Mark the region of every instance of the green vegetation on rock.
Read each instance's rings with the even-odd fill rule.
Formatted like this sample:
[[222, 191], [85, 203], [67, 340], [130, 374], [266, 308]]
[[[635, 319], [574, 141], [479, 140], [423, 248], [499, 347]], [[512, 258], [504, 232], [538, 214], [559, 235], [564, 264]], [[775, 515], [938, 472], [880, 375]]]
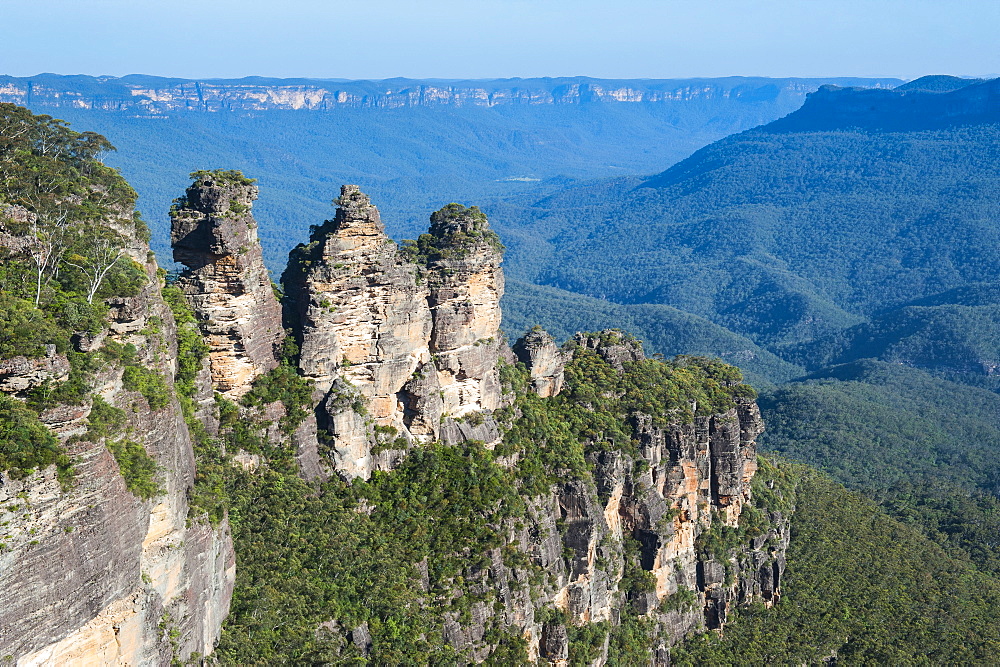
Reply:
[[117, 462], [122, 476], [129, 491], [140, 498], [148, 500], [162, 493], [163, 488], [156, 479], [158, 467], [155, 461], [151, 458], [142, 445], [132, 440], [125, 439], [108, 442], [107, 446]]
[[492, 453], [477, 444], [455, 447], [429, 446], [410, 454], [399, 469], [350, 486], [332, 481], [316, 489], [289, 472], [265, 469], [257, 473], [235, 472], [230, 489], [233, 505], [230, 513], [239, 563], [236, 593], [217, 656], [228, 663], [361, 660], [357, 646], [343, 642], [341, 634], [316, 632], [322, 624], [333, 620], [339, 628], [351, 630], [366, 622], [373, 640], [369, 661], [378, 664], [424, 663], [459, 660], [458, 654], [441, 639], [441, 617], [446, 611], [467, 614], [473, 599], [469, 590], [444, 604], [424, 605], [417, 565], [426, 561], [430, 595], [439, 600], [486, 557], [488, 549], [499, 546], [502, 521], [524, 510], [508, 472], [494, 463]]
[[4, 394], [0, 394], [0, 470], [6, 471], [16, 478], [22, 478], [37, 470], [53, 464], [57, 466], [61, 479], [68, 482], [71, 475], [71, 463], [69, 457], [63, 452], [47, 427], [39, 421], [37, 414], [21, 402]]
[[[622, 374], [591, 350], [577, 347], [567, 372], [566, 389], [557, 398], [541, 399], [526, 389], [527, 373], [522, 366], [502, 366], [503, 383], [517, 395], [516, 406], [503, 415], [512, 428], [494, 452], [474, 441], [454, 446], [431, 444], [412, 449], [397, 469], [348, 484], [336, 480], [313, 486], [301, 480], [287, 461], [277, 460], [253, 473], [228, 466], [223, 481], [240, 565], [234, 602], [217, 655], [225, 662], [323, 662], [368, 661], [373, 664], [425, 664], [463, 662], [469, 659], [444, 642], [440, 632], [447, 616], [468, 624], [475, 601], [498, 606], [493, 586], [476, 584], [490, 569], [493, 550], [499, 550], [505, 562], [535, 574], [529, 559], [509, 542], [508, 533], [526, 519], [526, 500], [549, 491], [550, 485], [592, 475], [585, 455], [590, 449], [634, 447], [627, 415], [636, 410], [668, 415], [680, 422], [693, 419], [692, 402], [697, 401], [697, 414], [726, 409], [745, 392], [737, 369], [705, 359], [684, 358], [669, 363], [653, 359], [628, 363]], [[614, 664], [626, 665], [637, 656], [649, 656], [648, 627], [630, 616], [619, 629], [598, 624], [574, 630], [571, 649], [577, 662], [591, 656], [609, 633]], [[526, 658], [523, 641], [492, 620], [486, 626], [487, 642], [497, 645], [490, 664], [522, 664]], [[367, 659], [345, 635], [365, 623], [373, 641]], [[606, 344], [638, 345], [624, 333], [607, 333]], [[497, 460], [518, 453], [513, 468]]]
[[505, 249], [498, 235], [489, 227], [486, 215], [476, 206], [468, 207], [455, 203], [451, 203], [431, 215], [430, 233], [421, 234], [416, 240], [406, 239], [400, 242], [401, 256], [407, 261], [423, 266], [436, 261], [464, 258], [477, 246], [484, 245], [501, 254]]
[[1000, 646], [1000, 630], [991, 620], [997, 612], [1000, 583], [981, 572], [968, 560], [954, 557], [916, 531], [888, 517], [877, 505], [803, 466], [779, 463], [778, 469], [795, 480], [791, 543], [780, 601], [770, 610], [759, 605], [737, 612], [721, 638], [711, 633], [690, 640], [670, 652], [674, 665], [727, 664], [813, 664], [833, 659], [848, 664], [946, 664], [991, 662]]
[[[634, 427], [628, 417], [637, 413], [650, 416], [657, 425], [666, 426], [670, 423], [690, 423], [695, 416], [724, 412], [733, 407], [733, 396], [752, 396], [752, 389], [743, 383], [738, 369], [707, 358], [679, 357], [669, 362], [653, 359], [625, 362], [623, 374], [594, 351], [576, 345], [565, 371], [566, 385], [557, 397], [542, 399], [528, 391], [521, 396], [515, 409], [521, 414], [511, 425], [497, 451], [502, 456], [517, 454], [519, 458], [518, 470], [524, 490], [533, 494], [541, 493], [558, 480], [573, 479], [590, 474], [585, 455], [596, 450], [621, 449], [634, 455]], [[516, 388], [526, 382], [526, 371], [519, 365], [502, 369], [502, 379]], [[619, 334], [621, 338], [608, 343], [637, 347], [639, 342], [627, 334]], [[502, 422], [516, 411], [510, 408], [499, 415]]]
[[190, 173], [189, 178], [193, 180], [200, 180], [225, 185], [236, 185], [249, 186], [256, 183], [258, 179], [249, 178], [243, 175], [242, 171], [236, 170], [230, 170], [217, 169], [213, 170], [198, 170]]
[[98, 156], [114, 148], [104, 137], [92, 132], [75, 133], [62, 121], [10, 104], [0, 104], [0, 357], [42, 358], [51, 352], [50, 345], [69, 361], [69, 378], [64, 381], [51, 379], [25, 391], [26, 403], [3, 399], [11, 441], [1, 466], [17, 475], [55, 462], [65, 482], [71, 465], [39, 420], [39, 414], [60, 404], [82, 405], [90, 402], [89, 378], [108, 363], [124, 363], [127, 382], [143, 392], [154, 406], [168, 399], [165, 385], [155, 386], [148, 370], [136, 364], [134, 347], [108, 342], [96, 351], [78, 352], [73, 339], [99, 335], [108, 317], [107, 298], [135, 296], [148, 280], [144, 268], [126, 255], [134, 239], [148, 238], [148, 230], [142, 220], [131, 213], [137, 195], [115, 170], [101, 163]]
[[42, 357], [45, 353], [45, 345], [50, 344], [65, 347], [65, 342], [57, 325], [41, 310], [37, 308], [29, 301], [15, 297], [6, 293], [0, 293], [0, 358], [7, 359], [18, 356], [33, 358]]

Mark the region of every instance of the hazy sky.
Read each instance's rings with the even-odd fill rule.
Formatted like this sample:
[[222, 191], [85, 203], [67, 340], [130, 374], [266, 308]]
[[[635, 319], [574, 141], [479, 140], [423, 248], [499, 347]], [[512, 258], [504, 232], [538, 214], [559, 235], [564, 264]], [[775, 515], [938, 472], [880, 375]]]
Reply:
[[196, 78], [247, 76], [358, 78], [418, 77], [465, 78], [587, 75], [620, 78], [665, 78], [732, 75], [821, 76], [841, 75], [914, 77], [929, 73], [984, 75], [1000, 73], [1000, 0], [368, 0], [364, 2], [327, 0], [0, 0], [0, 73], [24, 76], [43, 72], [122, 75], [140, 73]]

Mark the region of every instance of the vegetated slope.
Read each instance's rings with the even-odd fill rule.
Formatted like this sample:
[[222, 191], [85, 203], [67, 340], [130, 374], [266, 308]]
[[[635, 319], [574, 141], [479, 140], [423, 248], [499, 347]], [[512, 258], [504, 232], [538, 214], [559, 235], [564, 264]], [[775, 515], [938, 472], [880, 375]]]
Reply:
[[873, 358], [923, 369], [949, 379], [994, 390], [998, 388], [997, 370], [1000, 366], [1000, 285], [993, 283], [969, 285], [918, 300], [901, 308], [878, 314], [870, 321], [835, 333], [820, 339], [781, 350], [782, 357], [795, 360], [811, 369], [866, 358]]
[[[217, 653], [226, 663], [355, 661], [374, 664], [420, 664], [468, 661], [472, 651], [484, 650], [490, 664], [527, 664], [527, 634], [512, 631], [522, 613], [517, 606], [522, 597], [539, 606], [536, 617], [551, 633], [553, 625], [568, 626], [568, 655], [589, 663], [601, 654], [606, 639], [612, 664], [641, 664], [650, 660], [650, 649], [668, 637], [661, 613], [683, 625], [698, 599], [693, 588], [681, 586], [668, 603], [637, 614], [656, 586], [632, 530], [592, 543], [585, 505], [594, 501], [558, 494], [578, 487], [597, 500], [600, 465], [624, 460], [616, 475], [649, 477], [650, 465], [640, 452], [638, 429], [690, 423], [698, 416], [725, 411], [752, 394], [731, 366], [692, 358], [671, 362], [614, 357], [625, 365], [619, 370], [590, 348], [576, 347], [566, 370], [566, 388], [558, 396], [541, 399], [530, 390], [525, 367], [504, 367], [506, 389], [517, 396], [516, 403], [501, 410], [509, 430], [494, 451], [475, 441], [449, 445], [435, 443], [413, 448], [394, 469], [346, 484], [338, 478], [316, 486], [300, 480], [289, 450], [266, 449], [266, 464], [253, 473], [232, 465], [221, 465], [219, 484], [230, 510], [239, 564], [233, 608]], [[601, 550], [597, 567], [620, 582], [605, 602], [621, 612], [621, 622], [581, 620], [546, 603], [568, 575], [552, 574], [567, 564], [589, 568], [594, 548]], [[767, 511], [756, 509], [754, 524], [722, 528], [719, 521], [699, 539], [699, 555], [721, 558], [754, 537], [771, 534]], [[607, 331], [602, 344], [636, 351], [631, 339]], [[558, 546], [552, 561], [538, 541], [552, 538]], [[669, 571], [677, 578], [687, 577], [682, 563]], [[454, 640], [463, 627], [471, 628], [465, 643]], [[604, 521], [604, 497], [594, 521]], [[660, 522], [672, 526], [675, 514]], [[554, 511], [558, 517], [538, 524]], [[634, 482], [639, 494], [649, 489]]]
[[917, 369], [874, 361], [861, 361], [824, 370], [803, 381], [789, 383], [760, 397], [768, 420], [768, 432], [761, 440], [769, 450], [822, 467], [852, 487], [870, 490], [889, 487], [901, 482], [938, 479], [997, 492], [1000, 486], [1000, 396], [992, 392], [943, 380]]
[[889, 514], [919, 530], [960, 557], [971, 559], [985, 570], [1000, 575], [1000, 559], [997, 554], [1000, 531], [1000, 398], [993, 392], [952, 382], [918, 369], [869, 359], [821, 370], [806, 379], [763, 392], [760, 401], [768, 429], [761, 441], [762, 448], [825, 470], [835, 478], [877, 500]]
[[916, 531], [887, 516], [873, 502], [804, 467], [778, 463], [775, 475], [782, 486], [794, 486], [795, 511], [782, 600], [771, 609], [756, 608], [740, 613], [722, 637], [707, 635], [691, 640], [671, 653], [674, 664], [810, 664], [833, 660], [847, 664], [943, 664], [992, 662], [1000, 645], [1000, 632], [991, 618], [997, 611], [998, 580], [981, 572], [966, 559], [951, 554]]
[[[290, 448], [277, 446], [274, 431], [292, 432], [310, 405], [312, 389], [293, 368], [295, 351], [288, 345], [281, 366], [260, 377], [238, 405], [219, 400], [219, 436], [212, 435], [195, 415], [200, 370], [208, 350], [180, 289], [163, 290], [178, 323], [175, 403], [171, 383], [152, 366], [170, 363], [161, 329], [171, 318], [150, 319], [148, 329], [126, 331], [133, 341], [149, 337], [140, 363], [135, 347], [106, 340], [101, 350], [74, 352], [67, 336], [103, 330], [108, 313], [102, 297], [132, 297], [147, 280], [129, 263], [98, 289], [68, 268], [50, 278], [40, 296], [25, 278], [24, 267], [8, 261], [1, 279], [22, 298], [6, 303], [4, 353], [41, 358], [49, 341], [68, 356], [68, 382], [31, 392], [28, 403], [3, 400], [3, 420], [32, 438], [34, 460], [15, 459], [27, 443], [15, 433], [4, 446], [4, 467], [18, 474], [60, 460], [36, 413], [51, 401], [93, 400], [87, 437], [104, 439], [135, 496], [157, 495], [156, 472], [139, 444], [120, 439], [128, 413], [88, 395], [87, 376], [120, 365], [131, 412], [182, 411], [194, 438], [199, 470], [193, 490], [184, 485], [195, 509], [219, 520], [229, 507], [239, 554], [239, 583], [232, 616], [218, 650], [221, 659], [237, 663], [361, 659], [389, 663], [467, 660], [442, 639], [442, 628], [471, 623], [477, 602], [502, 615], [505, 602], [477, 585], [487, 569], [502, 570], [481, 555], [499, 548], [495, 561], [526, 573], [520, 585], [550, 586], [548, 573], [533, 565], [514, 540], [501, 546], [498, 524], [527, 517], [525, 498], [592, 478], [596, 461], [609, 454], [622, 463], [627, 486], [648, 495], [654, 478], [648, 461], [635, 456], [640, 427], [648, 435], [647, 415], [662, 426], [724, 412], [752, 394], [735, 369], [700, 359], [625, 361], [622, 372], [592, 351], [582, 350], [567, 372], [568, 391], [550, 400], [528, 393], [526, 370], [506, 368], [507, 381], [521, 392], [508, 437], [494, 452], [477, 443], [448, 447], [431, 444], [410, 454], [397, 470], [348, 486], [337, 481], [314, 487], [298, 478]], [[799, 482], [797, 536], [806, 551], [794, 555], [787, 595], [810, 613], [783, 602], [765, 616], [794, 639], [773, 650], [748, 644], [758, 654], [821, 659], [835, 650], [842, 656], [903, 661], [923, 655], [942, 661], [975, 661], [994, 649], [995, 584], [832, 486]], [[779, 539], [772, 528], [791, 508], [791, 486], [766, 465], [754, 488], [756, 504], [739, 526], [714, 525], [697, 542], [699, 559], [725, 559], [730, 549]], [[621, 605], [622, 621], [565, 626], [570, 661], [589, 663], [606, 647], [610, 665], [647, 662], [655, 624], [635, 615], [631, 604]], [[38, 160], [35, 173], [88, 171], [99, 187], [46, 193], [41, 212], [65, 205], [68, 193], [99, 209], [101, 193], [115, 192], [131, 203], [132, 192], [115, 175], [91, 160], [95, 137], [68, 134], [67, 165]], [[621, 573], [621, 588], [630, 603], [647, 602], [655, 582], [642, 564], [643, 546], [626, 536], [624, 551], [603, 567]], [[590, 562], [593, 546], [573, 544], [580, 516], [553, 521], [544, 531], [557, 540], [553, 568]], [[496, 624], [485, 625], [483, 638], [499, 664], [526, 661], [524, 638]], [[691, 589], [679, 588], [649, 613], [667, 617], [693, 613]], [[74, 237], [70, 262], [87, 261], [98, 225]], [[235, 465], [229, 458], [239, 450], [265, 464], [254, 472]], [[36, 178], [5, 180], [25, 190], [14, 195], [36, 200]], [[561, 627], [565, 618], [554, 608], [539, 609], [540, 624]], [[691, 317], [682, 324], [724, 341], [726, 335]], [[95, 209], [80, 205], [72, 220], [84, 223]], [[169, 614], [161, 619], [160, 632], [176, 639]], [[857, 563], [891, 564], [891, 572], [878, 573]], [[795, 643], [804, 636], [824, 638], [818, 647]], [[596, 343], [623, 342], [606, 331]], [[661, 530], [682, 517], [667, 512]], [[901, 609], [906, 623], [888, 626]], [[589, 485], [579, 502], [598, 495]], [[184, 547], [180, 539], [160, 554]], [[102, 386], [118, 386], [113, 374]], [[42, 308], [31, 310], [32, 295]], [[441, 605], [424, 606], [428, 597]]]
[[503, 303], [505, 313], [504, 326], [512, 332], [524, 331], [538, 324], [559, 340], [567, 340], [577, 331], [589, 328], [601, 329], [622, 328], [643, 339], [647, 350], [668, 356], [692, 354], [716, 357], [740, 367], [749, 383], [759, 388], [800, 376], [804, 373], [803, 369], [785, 361], [749, 340], [705, 319], [669, 306], [653, 304], [619, 304], [561, 290], [518, 281], [508, 281]]
[[98, 160], [111, 144], [97, 133], [72, 131], [62, 123], [11, 104], [0, 104], [0, 525], [0, 652], [4, 662], [164, 664], [212, 651], [232, 593], [232, 546], [227, 525], [201, 522], [191, 496], [195, 465], [181, 385], [172, 382], [173, 371], [190, 363], [178, 342], [184, 340], [161, 293], [161, 276], [148, 245], [149, 230], [133, 207], [136, 193], [118, 173]]
[[[807, 340], [859, 322], [875, 312], [969, 283], [995, 280], [1000, 252], [999, 114], [985, 101], [1000, 88], [1000, 81], [989, 81], [946, 92], [821, 89], [798, 111], [781, 120], [719, 141], [637, 187], [609, 187], [608, 182], [572, 189], [498, 218], [498, 228], [512, 246], [512, 276], [618, 302], [668, 304], [707, 318], [765, 345]], [[520, 235], [544, 227], [547, 252], [520, 253], [516, 245]]]
[[[998, 83], [921, 81], [898, 92], [823, 90], [790, 117], [712, 145], [655, 178], [642, 183], [621, 179], [581, 185], [527, 207], [508, 207], [498, 219], [508, 245], [513, 276], [601, 298], [603, 311], [576, 307], [577, 318], [599, 317], [617, 302], [630, 309], [664, 303], [700, 315], [813, 372], [809, 379], [765, 391], [760, 402], [768, 428], [761, 446], [820, 467], [853, 488], [862, 489], [888, 511], [955, 555], [996, 573], [997, 396], [978, 387], [995, 390], [998, 187], [998, 115], [986, 104]], [[674, 322], [664, 316], [660, 330], [648, 326], [642, 334], [651, 341], [673, 330]], [[533, 306], [513, 299], [507, 317], [516, 321]], [[521, 249], [522, 238], [535, 244], [529, 252]], [[954, 92], [923, 92], [928, 87]]]
[[[104, 133], [121, 151], [108, 161], [120, 169], [140, 194], [139, 206], [151, 221], [154, 250], [166, 261], [167, 223], [158, 217], [184, 185], [193, 165], [242, 169], [258, 178], [263, 195], [258, 211], [267, 262], [278, 273], [294, 240], [307, 236], [308, 225], [328, 217], [335, 188], [344, 182], [357, 183], [379, 201], [391, 234], [410, 237], [426, 226], [425, 213], [452, 201], [467, 203], [489, 196], [509, 196], [537, 190], [534, 200], [577, 179], [654, 172], [721, 137], [777, 118], [800, 106], [805, 93], [829, 81], [853, 85], [890, 85], [891, 79], [782, 79], [742, 78], [663, 81], [604, 81], [584, 78], [483, 81], [428, 81], [344, 82], [258, 79], [200, 82], [134, 76], [117, 79], [45, 76], [28, 79], [5, 78], [8, 91], [0, 96]], [[338, 98], [339, 90], [355, 102], [294, 110], [290, 100], [303, 99], [304, 91]], [[624, 89], [657, 101], [618, 101], [593, 89]], [[503, 102], [526, 94], [533, 102]], [[484, 99], [492, 106], [476, 106]]]

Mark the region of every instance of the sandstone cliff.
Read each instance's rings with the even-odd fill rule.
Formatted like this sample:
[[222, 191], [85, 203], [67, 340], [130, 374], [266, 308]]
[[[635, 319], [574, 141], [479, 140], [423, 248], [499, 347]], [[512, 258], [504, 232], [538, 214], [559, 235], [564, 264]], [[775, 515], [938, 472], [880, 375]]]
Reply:
[[[512, 354], [501, 340], [499, 302], [503, 292], [502, 247], [480, 211], [452, 204], [431, 215], [430, 232], [400, 247], [386, 236], [377, 210], [356, 186], [343, 186], [335, 218], [314, 229], [310, 242], [295, 249], [282, 281], [286, 291], [286, 323], [299, 339], [301, 373], [315, 381], [318, 431], [330, 447], [333, 468], [350, 479], [396, 466], [410, 446], [436, 439], [451, 443], [475, 439], [503, 449], [501, 460], [515, 467], [530, 454], [500, 444], [521, 409], [516, 390], [500, 386], [499, 366], [520, 362], [533, 400], [554, 400], [564, 388], [567, 362], [590, 354], [623, 379], [661, 362], [646, 361], [639, 343], [617, 332], [578, 336], [563, 350], [543, 331], [535, 329], [516, 343]], [[443, 638], [469, 659], [484, 660], [494, 649], [490, 628], [507, 628], [526, 638], [529, 657], [564, 663], [572, 628], [601, 623], [618, 624], [623, 607], [654, 622], [663, 661], [670, 646], [690, 632], [722, 627], [733, 604], [757, 600], [770, 604], [778, 598], [788, 521], [779, 513], [764, 516], [766, 527], [743, 547], [720, 546], [721, 536], [738, 530], [756, 467], [755, 438], [763, 429], [754, 400], [737, 396], [726, 410], [708, 414], [696, 404], [689, 406], [691, 418], [632, 410], [622, 414], [635, 446], [611, 443], [586, 455], [590, 473], [570, 475], [529, 500], [526, 520], [498, 528], [506, 546], [528, 556], [530, 567], [510, 565], [498, 549], [489, 556], [490, 566], [465, 571], [466, 593], [482, 596], [465, 619], [444, 615]], [[347, 634], [355, 646], [368, 647], [372, 639], [364, 626]], [[563, 614], [554, 622], [546, 609]]]
[[593, 102], [664, 104], [730, 98], [751, 103], [783, 96], [797, 101], [821, 85], [892, 87], [902, 82], [895, 79], [737, 79], [607, 80], [579, 77], [453, 81], [446, 82], [399, 79], [383, 81], [338, 81], [267, 79], [227, 81], [195, 81], [136, 75], [124, 77], [61, 77], [54, 74], [26, 78], [0, 77], [0, 100], [28, 106], [63, 107], [150, 114], [291, 109], [327, 111], [343, 108], [392, 108], [425, 106], [486, 107], [516, 105], [574, 105]]
[[251, 181], [234, 172], [196, 172], [194, 182], [171, 212], [174, 259], [188, 267], [176, 283], [188, 297], [199, 318], [199, 324], [210, 347], [210, 366], [214, 388], [228, 398], [238, 398], [247, 392], [255, 378], [277, 366], [277, 351], [284, 334], [281, 324], [280, 307], [272, 289], [269, 275], [264, 265], [251, 208], [258, 191]]
[[[613, 629], [639, 618], [655, 664], [669, 664], [669, 647], [691, 632], [723, 628], [732, 605], [778, 600], [788, 537], [787, 516], [754, 504], [755, 438], [763, 429], [757, 407], [735, 369], [707, 360], [647, 361], [639, 342], [617, 331], [578, 335], [563, 348], [537, 327], [509, 349], [500, 334], [503, 248], [479, 209], [451, 204], [432, 214], [429, 232], [401, 245], [387, 238], [376, 208], [356, 186], [343, 186], [334, 218], [315, 228], [309, 243], [295, 248], [283, 278], [285, 319], [299, 350], [278, 356], [284, 332], [249, 210], [257, 189], [238, 172], [202, 172], [172, 213], [175, 257], [187, 264], [167, 302], [147, 245], [130, 230], [128, 257], [142, 267], [144, 285], [132, 296], [110, 298], [104, 326], [74, 335], [74, 351], [42, 346], [37, 353], [0, 360], [0, 388], [19, 398], [73, 377], [81, 354], [106, 361], [92, 367], [86, 400], [53, 404], [41, 417], [76, 464], [76, 482], [65, 489], [54, 465], [26, 477], [0, 475], [0, 511], [6, 527], [0, 555], [0, 647], [20, 664], [98, 663], [159, 664], [213, 652], [233, 594], [235, 559], [225, 514], [227, 503], [243, 503], [241, 529], [252, 533], [255, 476], [308, 494], [346, 494], [350, 515], [371, 517], [370, 534], [378, 536], [380, 513], [417, 510], [365, 501], [383, 475], [354, 495], [344, 480], [314, 481], [334, 473], [349, 482], [403, 465], [415, 447], [464, 452], [505, 488], [504, 512], [475, 502], [481, 491], [471, 479], [470, 499], [444, 498], [471, 509], [459, 522], [480, 526], [492, 515], [505, 517], [486, 526], [489, 547], [473, 554], [459, 541], [444, 540], [433, 554], [457, 564], [448, 576], [425, 556], [407, 582], [437, 626], [431, 628], [462, 661], [482, 661], [499, 651], [504, 636], [523, 647], [527, 659], [565, 665], [584, 635], [604, 638], [589, 647], [589, 664], [605, 664]], [[387, 641], [386, 625], [350, 624], [329, 618], [306, 629], [330, 656], [364, 660]], [[137, 489], [119, 449], [138, 446], [156, 463], [155, 488]], [[224, 480], [242, 479], [241, 498], [214, 497], [213, 524], [188, 508], [202, 493], [223, 494]], [[266, 545], [277, 552], [305, 542], [313, 552], [339, 548], [319, 531]], [[24, 244], [4, 226], [0, 246], [22, 253]], [[430, 477], [431, 496], [450, 483]], [[194, 476], [221, 475], [198, 488]], [[250, 541], [241, 558], [263, 547]], [[131, 230], [126, 213], [114, 225]], [[25, 212], [6, 211], [12, 221]]]
[[[732, 409], [702, 416], [694, 405], [692, 421], [635, 411], [626, 415], [636, 439], [634, 449], [614, 446], [599, 448], [586, 455], [591, 473], [558, 483], [529, 503], [530, 522], [511, 528], [507, 543], [518, 546], [545, 575], [520, 594], [516, 582], [528, 583], [530, 568], [508, 567], [497, 552], [488, 571], [478, 573], [478, 580], [500, 586], [498, 597], [505, 602], [500, 622], [515, 626], [527, 640], [530, 659], [543, 658], [552, 664], [564, 664], [568, 653], [568, 628], [604, 622], [616, 625], [626, 610], [653, 621], [659, 648], [654, 654], [655, 664], [669, 664], [668, 648], [691, 632], [722, 628], [733, 605], [757, 600], [769, 605], [777, 601], [788, 538], [788, 517], [764, 511], [764, 523], [745, 545], [731, 550], [718, 542], [725, 530], [737, 533], [744, 506], [752, 501], [751, 482], [756, 470], [755, 438], [764, 429], [754, 400], [736, 397]], [[645, 359], [639, 344], [617, 332], [577, 336], [562, 354], [579, 358], [591, 351], [619, 375], [635, 372], [635, 364]], [[483, 660], [491, 649], [483, 631], [496, 617], [488, 605], [481, 606], [472, 623], [445, 631], [450, 641]], [[534, 379], [563, 372], [553, 366], [551, 352], [534, 355], [543, 371], [528, 365], [526, 378], [532, 391], [539, 391]], [[535, 329], [515, 345], [516, 350], [548, 348], [548, 335]], [[564, 614], [554, 620], [543, 612], [550, 605]], [[594, 663], [604, 664], [607, 643]]]
[[481, 210], [452, 203], [431, 215], [429, 232], [399, 245], [386, 237], [377, 210], [356, 186], [343, 186], [335, 218], [315, 228], [309, 243], [296, 249], [284, 278], [284, 313], [263, 264], [251, 207], [257, 193], [252, 181], [235, 171], [200, 172], [171, 212], [175, 257], [188, 267], [172, 284], [156, 266], [128, 184], [94, 157], [111, 146], [103, 138], [9, 105], [0, 105], [5, 141], [0, 149], [4, 186], [0, 220], [0, 653], [3, 663], [160, 665], [211, 659], [234, 663], [448, 663], [478, 661], [621, 662], [621, 636], [630, 637], [631, 662], [667, 661], [669, 647], [688, 631], [722, 627], [733, 603], [778, 599], [787, 531], [782, 513], [763, 506], [781, 492], [752, 494], [759, 415], [737, 369], [706, 359], [646, 360], [638, 342], [616, 331], [579, 335], [562, 348], [536, 328], [510, 350], [500, 334], [503, 248]]
[[545, 398], [557, 395], [561, 390], [564, 380], [564, 371], [568, 354], [558, 347], [555, 340], [546, 332], [537, 326], [515, 343], [513, 351], [517, 359], [529, 369], [533, 391], [539, 396]]
[[[343, 186], [335, 218], [316, 228], [309, 243], [293, 250], [283, 281], [288, 300], [288, 322], [300, 342], [299, 369], [315, 383], [320, 425], [329, 435], [335, 469], [349, 477], [368, 477], [373, 469], [391, 466], [396, 451], [438, 438], [451, 442], [472, 431], [455, 421], [475, 413], [483, 417], [475, 432], [482, 439], [495, 440], [498, 434], [488, 414], [499, 406], [500, 397], [497, 370], [500, 319], [499, 300], [502, 296], [501, 249], [482, 212], [452, 204], [433, 215], [430, 233], [421, 237], [421, 246], [400, 247], [386, 235], [377, 209], [356, 186]], [[373, 458], [372, 448], [385, 443], [387, 454]]]
[[[196, 473], [191, 438], [172, 386], [178, 361], [174, 319], [160, 295], [161, 280], [147, 244], [138, 236], [130, 209], [115, 219], [100, 221], [126, 233], [125, 261], [140, 267], [144, 285], [134, 296], [107, 299], [108, 315], [100, 331], [81, 332], [75, 339], [77, 363], [95, 369], [83, 376], [78, 365], [71, 371], [66, 356], [51, 349], [40, 359], [13, 358], [0, 361], [4, 374], [3, 391], [23, 399], [32, 389], [72, 379], [85, 381], [90, 393], [75, 401], [53, 403], [40, 416], [72, 459], [75, 471], [71, 483], [59, 479], [54, 465], [24, 477], [0, 472], [0, 654], [20, 665], [87, 664], [164, 664], [196, 654], [209, 655], [217, 642], [234, 587], [234, 552], [227, 522], [215, 526], [189, 518], [188, 497]], [[139, 447], [156, 463], [155, 492], [137, 495], [124, 477], [126, 461], [111, 454], [114, 447]]]

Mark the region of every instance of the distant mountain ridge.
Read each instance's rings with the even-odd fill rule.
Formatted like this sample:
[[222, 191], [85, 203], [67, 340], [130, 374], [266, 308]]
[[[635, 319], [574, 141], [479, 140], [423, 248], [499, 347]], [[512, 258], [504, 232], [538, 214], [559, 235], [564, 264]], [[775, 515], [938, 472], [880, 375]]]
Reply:
[[259, 179], [261, 232], [272, 271], [283, 265], [293, 242], [331, 214], [329, 203], [339, 183], [357, 183], [380, 202], [385, 223], [394, 237], [414, 236], [427, 227], [426, 213], [450, 202], [474, 203], [555, 192], [581, 179], [657, 172], [719, 138], [777, 119], [800, 107], [807, 93], [825, 84], [891, 86], [899, 80], [846, 78], [780, 79], [742, 77], [678, 80], [605, 80], [584, 77], [463, 81], [398, 79], [375, 81], [246, 78], [237, 80], [194, 80], [147, 76], [103, 77], [44, 74], [27, 78], [0, 77], [0, 98], [102, 133], [120, 150], [106, 156], [107, 163], [120, 169], [140, 194], [139, 207], [152, 228], [154, 251], [169, 263], [166, 210], [192, 168], [235, 167]]
[[873, 88], [845, 88], [827, 85], [808, 95], [801, 109], [771, 124], [768, 129], [772, 131], [801, 131], [856, 127], [894, 131], [905, 130], [934, 129], [964, 121], [975, 123], [1000, 120], [1000, 79], [982, 80], [943, 76], [927, 76], [891, 89]]
[[153, 115], [179, 111], [206, 111], [331, 110], [341, 108], [394, 108], [423, 106], [488, 107], [511, 105], [555, 105], [595, 103], [662, 103], [703, 99], [733, 98], [752, 103], [787, 97], [800, 98], [821, 85], [893, 87], [901, 83], [898, 79], [832, 78], [793, 78], [775, 79], [751, 77], [676, 79], [599, 79], [587, 77], [521, 78], [471, 80], [411, 79], [361, 80], [247, 77], [240, 79], [205, 79], [197, 80], [138, 75], [118, 77], [42, 74], [30, 77], [0, 76], [0, 100], [30, 107], [40, 106], [113, 111], [132, 111]]

